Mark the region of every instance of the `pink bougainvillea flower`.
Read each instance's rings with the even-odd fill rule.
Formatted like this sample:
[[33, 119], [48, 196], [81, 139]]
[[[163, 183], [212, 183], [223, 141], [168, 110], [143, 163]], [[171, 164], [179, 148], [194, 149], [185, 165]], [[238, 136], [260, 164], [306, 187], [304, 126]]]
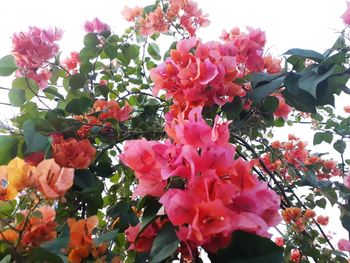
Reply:
[[341, 251], [350, 251], [350, 242], [348, 240], [344, 239], [340, 239], [338, 243], [338, 249]]
[[327, 216], [323, 216], [321, 215], [316, 218], [318, 219], [316, 219], [319, 224], [324, 226], [328, 225], [329, 219], [329, 217]]
[[126, 20], [130, 22], [134, 22], [136, 19], [137, 18], [141, 16], [143, 11], [143, 8], [136, 6], [133, 8], [132, 8], [125, 6], [122, 12], [121, 12], [123, 16]]
[[140, 228], [140, 222], [139, 224], [135, 226], [130, 226], [127, 230], [126, 228], [125, 234], [128, 241], [130, 243], [129, 250], [134, 250], [140, 253], [144, 252], [148, 252], [150, 251], [152, 247], [152, 243], [158, 231], [158, 227], [156, 222], [155, 222], [146, 227], [146, 228], [138, 237], [138, 235]]
[[343, 180], [345, 186], [350, 189], [350, 175], [348, 175], [344, 177]]
[[282, 95], [278, 94], [274, 96], [278, 99], [279, 103], [277, 108], [273, 114], [277, 117], [281, 117], [282, 118], [287, 119], [289, 115], [292, 110], [292, 108], [286, 104], [286, 103]]
[[284, 245], [284, 239], [281, 237], [276, 237], [274, 243], [275, 241], [275, 244], [281, 247], [285, 246]]
[[350, 106], [344, 106], [344, 108], [343, 108], [346, 113], [350, 113]]
[[51, 199], [55, 199], [64, 196], [67, 190], [71, 188], [73, 184], [74, 173], [74, 169], [70, 168], [62, 168], [57, 164], [55, 163], [54, 159], [48, 159], [40, 162], [36, 168], [33, 173], [40, 191], [44, 194], [46, 198]]
[[149, 13], [145, 18], [141, 18], [139, 21], [139, 29], [141, 34], [145, 36], [150, 36], [154, 34], [155, 33], [163, 33], [168, 31], [169, 29], [170, 24], [166, 21], [164, 13], [161, 7], [159, 5], [154, 11]]
[[77, 69], [80, 62], [79, 55], [79, 53], [77, 52], [71, 52], [69, 57], [68, 57], [64, 60], [63, 60], [62, 64], [66, 70], [73, 73], [77, 73]]
[[347, 2], [347, 9], [343, 15], [341, 17], [343, 20], [344, 24], [349, 25], [350, 25], [350, 2]]
[[110, 29], [109, 25], [108, 25], [97, 18], [95, 18], [91, 21], [86, 21], [84, 25], [84, 28], [86, 32], [91, 33], [100, 33], [106, 31], [110, 31]]

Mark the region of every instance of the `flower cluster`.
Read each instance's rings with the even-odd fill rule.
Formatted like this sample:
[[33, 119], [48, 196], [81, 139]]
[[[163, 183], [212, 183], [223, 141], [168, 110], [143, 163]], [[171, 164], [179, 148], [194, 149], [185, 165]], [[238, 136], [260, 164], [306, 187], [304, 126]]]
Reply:
[[57, 199], [65, 195], [66, 191], [70, 189], [73, 183], [74, 169], [61, 167], [52, 159], [42, 160], [36, 167], [28, 164], [23, 160], [17, 157], [16, 157], [5, 166], [0, 166], [0, 177], [1, 181], [0, 190], [0, 200], [14, 200], [18, 194], [18, 193], [27, 188], [36, 189], [40, 191], [47, 199]]
[[132, 22], [136, 22], [136, 26], [141, 34], [145, 36], [150, 36], [156, 33], [163, 33], [169, 31], [170, 26], [176, 23], [192, 36], [193, 36], [200, 27], [205, 27], [209, 25], [209, 20], [207, 19], [207, 15], [203, 15], [202, 10], [198, 8], [197, 3], [191, 0], [169, 0], [169, 6], [166, 10], [161, 5], [156, 6], [154, 10], [146, 14], [143, 9], [137, 6], [133, 8], [125, 7], [122, 14], [127, 21]]
[[[323, 180], [328, 179], [334, 176], [339, 176], [341, 173], [340, 169], [337, 166], [337, 162], [331, 159], [329, 160], [325, 160], [318, 156], [311, 153], [306, 149], [307, 143], [302, 141], [298, 138], [293, 135], [288, 135], [288, 142], [273, 141], [271, 144], [272, 149], [272, 153], [267, 153], [261, 156], [260, 160], [264, 162], [268, 169], [272, 171], [278, 171], [286, 180], [291, 181], [298, 180], [298, 177], [289, 174], [288, 166], [292, 165], [301, 171], [305, 171], [311, 169], [316, 175], [319, 180]], [[259, 160], [253, 160], [251, 163], [260, 167]], [[283, 163], [281, 159], [285, 161]]]
[[80, 63], [79, 54], [78, 52], [72, 52], [71, 51], [70, 56], [63, 60], [62, 64], [65, 69], [69, 72], [74, 74], [78, 73], [78, 67]]
[[119, 122], [123, 122], [129, 119], [132, 111], [132, 107], [126, 102], [122, 108], [117, 101], [113, 100], [109, 101], [101, 100], [96, 100], [88, 116], [76, 116], [76, 119], [86, 123], [76, 132], [80, 138], [86, 138], [93, 126], [97, 125], [104, 126], [108, 131], [108, 127], [110, 127], [113, 125], [109, 121], [114, 120]]
[[93, 147], [88, 139], [78, 140], [74, 138], [70, 138], [66, 139], [60, 134], [52, 134], [53, 140], [52, 146], [53, 150], [53, 155], [56, 163], [63, 167], [68, 167], [72, 168], [85, 169], [89, 166], [94, 159], [96, 151], [97, 150]]
[[105, 23], [101, 21], [97, 18], [95, 18], [91, 21], [86, 21], [84, 25], [84, 28], [86, 32], [91, 33], [101, 33], [105, 31], [110, 31], [110, 26]]
[[24, 76], [35, 80], [41, 88], [45, 88], [51, 75], [49, 71], [42, 68], [46, 63], [58, 53], [58, 46], [56, 42], [62, 38], [62, 30], [56, 28], [42, 29], [35, 27], [30, 27], [28, 32], [15, 33], [12, 38], [13, 48], [13, 54], [19, 67], [22, 68], [16, 73], [20, 76]]
[[280, 219], [278, 212], [280, 199], [273, 191], [267, 189], [267, 185], [252, 175], [250, 164], [241, 159], [234, 159], [235, 147], [228, 142], [229, 138], [228, 123], [216, 118], [213, 128], [209, 126], [201, 116], [201, 108], [197, 107], [190, 111], [188, 119], [183, 116], [179, 116], [168, 125], [166, 130], [173, 143], [169, 141], [162, 143], [155, 141], [138, 140], [126, 141], [123, 154], [119, 158], [134, 171], [139, 182], [134, 194], [142, 197], [148, 195], [160, 197], [159, 202], [164, 205], [165, 212], [172, 224], [178, 227], [177, 235], [180, 240], [186, 243], [204, 247], [208, 250], [214, 252], [228, 244], [230, 240], [232, 232], [236, 230], [243, 230], [265, 236], [270, 236], [267, 232], [268, 228], [279, 223]]
[[[235, 80], [240, 79], [252, 72], [270, 71], [275, 72], [280, 72], [280, 61], [272, 59], [271, 56], [264, 60], [263, 55], [263, 50], [265, 43], [265, 33], [257, 29], [248, 28], [248, 33], [239, 32], [239, 29], [235, 29], [229, 34], [222, 36], [226, 43], [214, 42], [203, 43], [194, 37], [177, 42], [176, 50], [171, 50], [170, 57], [156, 68], [152, 69], [150, 73], [151, 78], [154, 83], [153, 93], [156, 95], [161, 90], [166, 91], [167, 98], [173, 98], [175, 105], [181, 105], [182, 107], [209, 106], [213, 104], [222, 105], [231, 100], [236, 96], [244, 96], [250, 87], [235, 82]], [[280, 102], [280, 106], [276, 116], [281, 117], [287, 117], [290, 109], [285, 103], [281, 96], [277, 96]]]
[[54, 222], [56, 214], [55, 210], [49, 206], [43, 206], [30, 213], [26, 210], [20, 212], [20, 216], [17, 216], [17, 222], [10, 228], [0, 231], [0, 240], [5, 240], [13, 244], [17, 244], [19, 241], [21, 246], [38, 246], [45, 242], [56, 238], [56, 223]]
[[77, 220], [73, 218], [69, 218], [67, 222], [70, 229], [70, 239], [68, 251], [69, 251], [68, 260], [72, 263], [79, 263], [86, 259], [91, 254], [93, 258], [101, 260], [100, 262], [105, 262], [105, 256], [103, 256], [106, 252], [108, 246], [103, 243], [97, 246], [93, 243], [92, 234], [93, 229], [97, 226], [98, 220], [97, 216], [91, 216], [90, 218]]

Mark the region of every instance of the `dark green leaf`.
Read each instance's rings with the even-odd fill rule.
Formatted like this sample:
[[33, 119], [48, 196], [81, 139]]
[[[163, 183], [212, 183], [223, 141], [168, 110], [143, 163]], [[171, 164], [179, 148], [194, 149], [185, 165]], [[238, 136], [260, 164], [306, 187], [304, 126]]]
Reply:
[[322, 198], [323, 199], [320, 199], [315, 202], [317, 206], [322, 208], [325, 209], [327, 203], [326, 199]]
[[34, 122], [32, 120], [28, 120], [24, 122], [23, 127], [23, 131], [26, 147], [27, 147], [25, 153], [29, 153], [36, 152], [44, 151], [49, 145], [49, 141], [47, 137], [43, 135], [36, 131]]
[[323, 135], [323, 140], [328, 143], [330, 144], [332, 142], [333, 138], [333, 134], [331, 132], [327, 131], [328, 132], [324, 132]]
[[49, 94], [53, 95], [53, 96], [58, 98], [62, 100], [64, 100], [64, 97], [58, 92], [57, 88], [53, 86], [50, 86], [48, 87], [43, 90], [47, 97], [49, 97]]
[[12, 55], [8, 55], [6, 56], [1, 58], [0, 61], [0, 76], [9, 76], [16, 71], [17, 67], [17, 65], [13, 56]]
[[279, 263], [283, 262], [283, 248], [279, 247], [273, 242], [269, 239], [251, 233], [247, 233], [242, 231], [237, 231], [233, 233], [231, 242], [229, 246], [223, 249], [219, 250], [217, 254], [209, 254], [209, 257], [212, 262], [229, 263]]
[[71, 100], [66, 106], [65, 109], [67, 112], [78, 115], [81, 115], [85, 113], [90, 109], [91, 105], [91, 100], [87, 97], [83, 96], [83, 97], [76, 99]]
[[157, 218], [157, 214], [162, 205], [156, 200], [153, 199], [152, 201], [148, 203], [147, 207], [146, 207], [142, 216], [141, 225], [138, 235], [140, 235], [146, 227], [150, 224]]
[[23, 89], [25, 92], [26, 98], [28, 101], [30, 100], [38, 93], [39, 89], [38, 85], [33, 79], [27, 78], [27, 79], [23, 77], [19, 77], [15, 79], [14, 79], [12, 83], [12, 88], [15, 89]]
[[321, 132], [317, 132], [314, 134], [313, 143], [314, 145], [321, 144], [323, 140], [323, 133]]
[[74, 74], [76, 75], [72, 75], [69, 81], [69, 86], [73, 89], [79, 89], [83, 87], [84, 87], [84, 85], [86, 81], [86, 77], [82, 74]]
[[263, 113], [272, 113], [277, 109], [279, 104], [279, 101], [276, 97], [272, 96], [267, 96], [269, 97], [265, 97], [261, 106], [261, 109]]
[[150, 263], [156, 263], [161, 262], [166, 259], [174, 253], [178, 249], [180, 242], [177, 237], [174, 228], [174, 227], [170, 222], [166, 224], [165, 224], [161, 230], [158, 233], [152, 244], [152, 246], [150, 254]]
[[118, 50], [116, 46], [112, 44], [106, 44], [104, 47], [104, 51], [109, 58], [112, 59], [116, 58], [117, 54], [118, 54]]
[[50, 263], [64, 263], [64, 262], [61, 257], [43, 248], [39, 247], [35, 247], [30, 250], [30, 253], [28, 258], [29, 262], [44, 263], [48, 262], [48, 259], [50, 259]]
[[308, 58], [313, 60], [317, 62], [321, 62], [324, 60], [324, 56], [321, 54], [315, 51], [306, 49], [302, 49], [294, 48], [296, 49], [291, 49], [284, 53], [284, 54], [289, 55], [293, 55], [305, 58]]
[[341, 140], [337, 140], [333, 145], [334, 149], [338, 152], [342, 154], [343, 154], [346, 148], [346, 144], [345, 142]]
[[93, 239], [93, 242], [95, 246], [97, 246], [103, 243], [110, 242], [110, 241], [114, 241], [119, 233], [119, 231], [118, 230], [114, 230], [112, 231], [106, 232], [106, 233], [98, 237]]
[[14, 136], [0, 135], [0, 150], [1, 148], [0, 155], [0, 165], [4, 165], [6, 164], [17, 155], [18, 142], [17, 138], [13, 137]]
[[47, 242], [40, 246], [44, 249], [48, 251], [49, 251], [54, 254], [58, 254], [62, 253], [62, 249], [66, 249], [68, 246], [68, 245], [70, 238], [68, 237], [57, 237], [56, 239]]
[[158, 45], [155, 43], [150, 43], [148, 46], [147, 50], [149, 54], [152, 58], [156, 60], [160, 60], [161, 59], [160, 52]]

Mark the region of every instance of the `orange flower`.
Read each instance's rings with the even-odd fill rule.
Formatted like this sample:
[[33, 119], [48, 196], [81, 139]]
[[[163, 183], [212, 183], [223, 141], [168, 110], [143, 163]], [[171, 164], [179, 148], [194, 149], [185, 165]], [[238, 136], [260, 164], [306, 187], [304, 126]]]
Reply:
[[[43, 206], [34, 211], [30, 216], [28, 223], [24, 226], [25, 228], [22, 238], [21, 242], [23, 245], [27, 245], [38, 246], [45, 242], [53, 239], [56, 237], [56, 233], [55, 229], [57, 224], [54, 222], [56, 214], [55, 210], [49, 206]], [[19, 230], [23, 228], [23, 222], [21, 222], [19, 226]], [[28, 211], [21, 212], [26, 216], [27, 216]]]
[[96, 226], [98, 222], [97, 216], [92, 216], [87, 219], [83, 219], [77, 220], [73, 218], [69, 218], [67, 222], [70, 229], [70, 241], [69, 246], [71, 250], [68, 257], [69, 262], [76, 263], [81, 262], [84, 258], [88, 257], [92, 248], [92, 242], [93, 244], [92, 235], [92, 231]]
[[19, 236], [18, 232], [12, 229], [7, 229], [1, 232], [0, 233], [0, 240], [5, 240], [7, 242], [12, 243], [10, 244], [15, 245], [19, 237]]
[[304, 216], [307, 220], [308, 219], [312, 218], [316, 216], [316, 214], [313, 210], [309, 209], [308, 208], [305, 212]]
[[71, 188], [73, 184], [74, 173], [74, 169], [70, 168], [62, 168], [57, 164], [55, 163], [54, 159], [49, 159], [43, 161], [39, 163], [34, 172], [34, 176], [37, 182], [38, 187], [40, 191], [44, 194], [46, 198], [51, 199], [55, 199], [64, 196], [67, 190]]
[[7, 200], [12, 200], [17, 196], [18, 192], [16, 188], [9, 184], [8, 177], [7, 166], [0, 166], [0, 200], [6, 201]]
[[300, 218], [302, 214], [301, 211], [301, 209], [296, 207], [289, 207], [291, 208], [286, 208], [286, 209], [282, 211], [282, 216], [284, 220], [288, 223], [289, 223], [293, 220]]
[[31, 177], [31, 173], [30, 173], [33, 168], [34, 167], [28, 164], [23, 160], [17, 157], [16, 157], [9, 162], [7, 166], [8, 180], [9, 184], [12, 187], [16, 188], [18, 192], [22, 191], [25, 188], [34, 184], [33, 178]]
[[87, 168], [93, 160], [96, 152], [96, 149], [91, 145], [90, 141], [86, 139], [82, 140], [76, 140], [75, 138], [63, 139], [63, 137], [59, 135], [54, 137], [53, 148], [53, 152], [54, 158], [56, 163], [63, 167], [66, 167], [83, 169]]

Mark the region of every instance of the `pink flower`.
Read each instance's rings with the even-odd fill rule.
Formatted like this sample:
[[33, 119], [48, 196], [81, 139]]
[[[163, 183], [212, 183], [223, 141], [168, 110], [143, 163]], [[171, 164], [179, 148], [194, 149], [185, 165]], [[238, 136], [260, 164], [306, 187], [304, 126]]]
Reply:
[[285, 246], [284, 245], [284, 239], [281, 237], [276, 237], [275, 240], [275, 244], [281, 247]]
[[137, 6], [136, 6], [133, 8], [132, 8], [125, 6], [123, 11], [121, 12], [123, 16], [126, 20], [130, 22], [134, 22], [136, 19], [142, 15], [143, 9]]
[[327, 216], [323, 216], [321, 215], [316, 218], [318, 219], [316, 219], [319, 224], [324, 226], [328, 225], [329, 219], [329, 217]]
[[286, 103], [282, 95], [278, 94], [274, 96], [279, 100], [279, 104], [277, 108], [273, 114], [277, 117], [281, 117], [282, 118], [287, 119], [289, 114], [292, 110], [292, 108], [286, 104]]
[[151, 36], [155, 33], [163, 33], [168, 31], [169, 29], [170, 24], [166, 21], [163, 10], [159, 5], [154, 11], [149, 13], [145, 18], [141, 18], [139, 22], [139, 28], [141, 35], [147, 36]]
[[[346, 113], [350, 113], [350, 106], [344, 106], [344, 108], [343, 108]], [[350, 3], [349, 2], [349, 4], [350, 4]]]
[[30, 27], [28, 32], [22, 32], [14, 34], [12, 39], [13, 47], [13, 54], [15, 57], [17, 64], [21, 67], [27, 69], [35, 70], [43, 65], [45, 61], [51, 59], [58, 51], [58, 45], [54, 42], [61, 39], [62, 35], [62, 30], [56, 28], [42, 29], [35, 27]]
[[347, 2], [347, 9], [343, 15], [341, 17], [343, 20], [344, 24], [349, 25], [350, 25], [350, 2]]
[[348, 240], [344, 239], [340, 239], [338, 243], [338, 249], [341, 251], [350, 251], [350, 242]]
[[344, 177], [343, 180], [345, 186], [350, 189], [350, 175], [348, 175]]
[[100, 33], [106, 31], [110, 31], [110, 26], [105, 23], [104, 23], [97, 18], [95, 18], [91, 21], [86, 21], [84, 25], [84, 28], [87, 33]]
[[79, 55], [79, 53], [77, 52], [71, 52], [69, 57], [66, 58], [62, 63], [66, 70], [73, 73], [77, 72], [77, 68], [80, 62]]

